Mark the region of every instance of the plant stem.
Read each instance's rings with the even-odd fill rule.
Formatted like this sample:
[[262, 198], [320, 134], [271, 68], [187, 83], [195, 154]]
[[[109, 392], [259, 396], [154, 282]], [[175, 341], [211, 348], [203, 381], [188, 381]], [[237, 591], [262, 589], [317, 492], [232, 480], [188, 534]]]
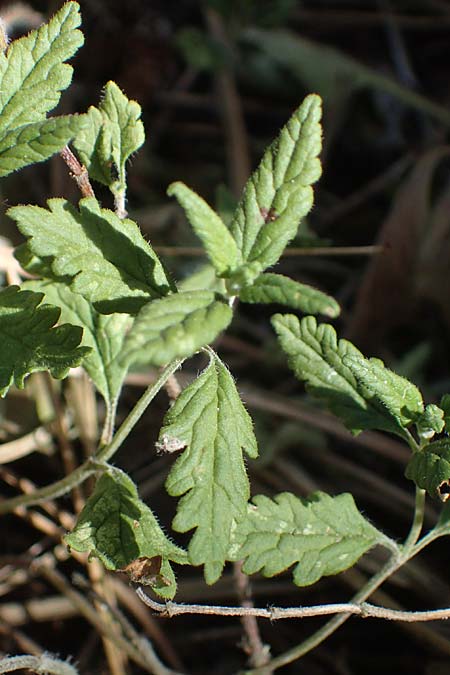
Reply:
[[29, 506], [64, 495], [74, 487], [82, 483], [90, 476], [99, 470], [99, 466], [109, 461], [120, 447], [156, 395], [164, 386], [167, 380], [182, 364], [183, 360], [175, 359], [165, 367], [156, 381], [148, 387], [133, 409], [118, 430], [110, 444], [100, 448], [94, 456], [86, 461], [69, 475], [57, 482], [28, 494], [24, 494], [0, 502], [0, 514], [8, 513], [20, 506]]
[[415, 509], [414, 516], [410, 531], [404, 544], [403, 549], [406, 552], [410, 552], [419, 538], [423, 526], [426, 494], [425, 490], [416, 487], [415, 500]]

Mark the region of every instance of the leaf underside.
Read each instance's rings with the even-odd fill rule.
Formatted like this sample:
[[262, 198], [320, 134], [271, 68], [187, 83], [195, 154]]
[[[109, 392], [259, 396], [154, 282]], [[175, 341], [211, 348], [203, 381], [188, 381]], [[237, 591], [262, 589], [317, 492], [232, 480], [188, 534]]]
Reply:
[[307, 499], [301, 499], [290, 493], [282, 493], [271, 499], [262, 495], [256, 496], [248, 506], [246, 518], [239, 523], [233, 537], [232, 556], [235, 560], [244, 559], [243, 571], [248, 574], [259, 572], [268, 577], [278, 574], [297, 563], [293, 571], [294, 583], [299, 586], [311, 585], [324, 576], [337, 574], [350, 567], [366, 552], [383, 539], [383, 535], [370, 524], [358, 511], [350, 493], [332, 497], [319, 491]]
[[79, 552], [86, 552], [99, 558], [107, 569], [119, 571], [140, 558], [152, 559], [156, 556], [161, 556], [165, 564], [162, 569], [164, 577], [168, 574], [171, 583], [167, 585], [158, 578], [152, 589], [164, 597], [171, 598], [175, 594], [176, 586], [170, 567], [169, 561], [186, 564], [187, 558], [186, 553], [168, 539], [162, 530], [150, 508], [139, 499], [136, 487], [129, 477], [122, 471], [112, 468], [102, 475], [79, 517], [74, 529], [64, 538], [67, 545]]
[[243, 458], [243, 449], [251, 457], [257, 457], [257, 444], [253, 433], [251, 420], [240, 399], [231, 375], [218, 358], [213, 356], [208, 367], [196, 380], [183, 391], [167, 414], [160, 435], [161, 443], [177, 442], [180, 447], [186, 447], [172, 468], [166, 482], [166, 488], [171, 496], [181, 496], [172, 528], [182, 533], [197, 528], [189, 544], [189, 557], [193, 565], [204, 565], [204, 573], [207, 583], [213, 583], [220, 577], [228, 552], [232, 529], [237, 521], [244, 516], [249, 495], [249, 485]]

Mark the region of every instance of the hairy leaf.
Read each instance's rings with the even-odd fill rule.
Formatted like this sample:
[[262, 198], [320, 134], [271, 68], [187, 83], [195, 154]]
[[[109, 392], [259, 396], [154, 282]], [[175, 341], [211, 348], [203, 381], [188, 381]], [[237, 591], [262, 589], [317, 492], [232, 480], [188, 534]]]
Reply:
[[151, 247], [145, 240], [134, 222], [128, 219], [120, 220], [111, 210], [101, 209], [94, 197], [80, 200], [79, 211], [64, 199], [48, 199], [48, 209], [35, 206], [17, 206], [8, 210], [8, 215], [15, 220], [20, 231], [29, 238], [28, 249], [39, 258], [52, 258], [52, 271], [58, 276], [66, 275], [73, 277], [71, 288], [94, 304], [97, 310], [103, 313], [123, 312], [130, 313], [138, 311], [141, 306], [152, 299], [166, 294], [172, 286], [158, 258]]
[[122, 357], [123, 362], [143, 364], [163, 365], [178, 357], [188, 357], [215, 339], [219, 333], [227, 327], [232, 318], [232, 310], [224, 301], [216, 300], [214, 292], [204, 291], [188, 291], [174, 294], [148, 304], [141, 309], [125, 341]]
[[256, 496], [248, 506], [246, 518], [239, 523], [233, 537], [232, 556], [235, 560], [244, 559], [243, 571], [248, 574], [261, 571], [264, 576], [270, 577], [280, 573], [297, 562], [293, 575], [295, 584], [299, 586], [311, 585], [324, 576], [335, 575], [349, 568], [366, 552], [375, 545], [383, 542], [384, 535], [373, 527], [359, 512], [350, 493], [333, 497], [318, 491], [307, 499], [301, 499], [290, 493], [282, 493], [271, 499], [262, 495]]
[[84, 131], [76, 136], [74, 146], [92, 178], [110, 187], [113, 193], [117, 194], [126, 189], [126, 163], [130, 156], [140, 148], [145, 139], [144, 127], [140, 119], [141, 109], [138, 103], [127, 98], [116, 84], [110, 81], [106, 84], [99, 108], [91, 107], [88, 112], [90, 124]]
[[35, 123], [12, 129], [0, 138], [0, 178], [28, 165], [46, 160], [58, 151], [62, 150], [78, 131], [86, 126], [87, 121], [85, 115], [70, 115], [52, 118]]
[[235, 268], [239, 259], [239, 253], [235, 242], [228, 229], [219, 216], [202, 198], [181, 182], [177, 182], [170, 185], [167, 192], [169, 196], [175, 196], [178, 201], [185, 211], [188, 219], [197, 235], [202, 241], [206, 252], [218, 274], [224, 275]]
[[329, 409], [336, 414], [354, 434], [367, 429], [379, 429], [393, 432], [405, 438], [404, 428], [424, 411], [420, 393], [412, 384], [385, 368], [378, 359], [367, 360], [349, 341], [342, 339], [338, 340], [334, 328], [326, 323], [318, 325], [314, 317], [306, 317], [300, 321], [294, 315], [277, 315], [271, 318], [283, 350], [288, 355], [288, 362], [298, 378], [306, 382], [308, 390], [315, 396], [323, 400]]
[[69, 85], [72, 77], [72, 67], [64, 62], [74, 54], [83, 42], [83, 35], [77, 28], [80, 22], [79, 5], [75, 2], [67, 2], [50, 21], [28, 35], [12, 42], [6, 52], [0, 52], [0, 176], [4, 176], [29, 164], [42, 161], [63, 148], [86, 124], [85, 116], [67, 116], [45, 120], [46, 113], [57, 105], [62, 91]]
[[330, 296], [310, 286], [295, 281], [285, 276], [271, 273], [266, 273], [257, 278], [251, 286], [242, 288], [239, 294], [240, 301], [251, 303], [276, 303], [286, 305], [309, 314], [322, 314], [332, 317], [338, 316], [340, 309], [338, 303]]
[[23, 288], [41, 292], [45, 294], [45, 300], [61, 309], [61, 320], [79, 326], [83, 327], [83, 336], [82, 345], [91, 349], [90, 353], [85, 357], [82, 365], [107, 404], [112, 403], [119, 395], [126, 373], [126, 367], [119, 363], [119, 359], [126, 333], [132, 322], [132, 318], [126, 314], [119, 314], [103, 315], [96, 312], [92, 305], [79, 294], [73, 292], [66, 284], [53, 281], [37, 281], [24, 282]]
[[207, 583], [214, 583], [220, 576], [227, 557], [232, 528], [244, 516], [249, 495], [249, 486], [243, 459], [243, 448], [250, 457], [257, 457], [257, 444], [253, 433], [251, 420], [240, 399], [231, 375], [218, 358], [213, 356], [207, 369], [190, 385], [183, 391], [167, 414], [160, 435], [160, 441], [165, 444], [175, 440], [185, 449], [172, 468], [166, 482], [167, 491], [174, 496], [184, 495], [179, 503], [173, 525], [175, 531], [184, 532], [197, 528], [189, 544], [189, 557], [193, 565], [204, 565], [204, 572]]
[[0, 395], [4, 397], [12, 383], [23, 389], [25, 377], [32, 372], [48, 370], [56, 378], [62, 378], [66, 376], [70, 368], [78, 366], [84, 357], [90, 350], [84, 347], [79, 347], [82, 337], [81, 327], [65, 324], [54, 328], [59, 319], [60, 310], [50, 305], [41, 305], [44, 294], [20, 290], [14, 285], [0, 292]]
[[[139, 559], [150, 559], [160, 555], [165, 564], [161, 569], [162, 575], [157, 574], [155, 580], [151, 582], [154, 591], [163, 597], [172, 598], [176, 590], [176, 584], [168, 561], [184, 564], [188, 562], [186, 553], [167, 538], [150, 508], [139, 499], [136, 487], [129, 477], [123, 472], [117, 469], [110, 468], [98, 481], [94, 491], [84, 507], [72, 532], [65, 536], [65, 543], [76, 551], [88, 553], [99, 558], [107, 569], [118, 571], [130, 571], [125, 568]], [[166, 585], [167, 576], [170, 583]]]
[[[318, 155], [321, 149], [321, 99], [315, 95], [309, 95], [281, 131], [278, 137], [266, 151], [258, 168], [250, 178], [244, 190], [242, 199], [231, 224], [231, 232], [236, 242], [244, 267], [250, 264], [257, 264], [261, 271], [277, 262], [282, 252], [288, 243], [296, 234], [300, 219], [304, 217], [311, 208], [313, 201], [313, 191], [311, 186], [321, 175], [321, 167]], [[238, 279], [243, 275], [239, 272]]]
[[444, 415], [444, 411], [435, 404], [427, 404], [423, 413], [416, 421], [416, 426], [419, 437], [424, 440], [430, 441], [436, 433], [440, 433], [444, 430], [445, 424]]
[[450, 434], [450, 394], [445, 394], [442, 398], [440, 404], [441, 409], [443, 409], [444, 415], [445, 431]]
[[450, 442], [447, 438], [430, 444], [423, 449], [415, 452], [409, 462], [405, 472], [405, 476], [414, 482], [418, 487], [426, 490], [431, 497], [438, 498], [445, 503], [450, 497]]

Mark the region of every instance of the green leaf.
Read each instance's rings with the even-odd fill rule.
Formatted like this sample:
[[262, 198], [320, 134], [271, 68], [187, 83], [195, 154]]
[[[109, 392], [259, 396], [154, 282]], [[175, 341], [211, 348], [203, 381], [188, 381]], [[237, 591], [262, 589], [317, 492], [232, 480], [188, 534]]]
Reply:
[[428, 441], [431, 440], [436, 433], [441, 433], [444, 429], [445, 425], [444, 416], [444, 411], [435, 404], [428, 404], [425, 409], [422, 415], [417, 419], [416, 424], [417, 431], [420, 439]]
[[30, 164], [37, 163], [45, 160], [64, 148], [67, 144], [87, 123], [86, 115], [70, 115], [51, 118], [32, 124], [12, 129], [0, 138], [0, 177], [3, 177]]
[[133, 221], [126, 219], [120, 220], [111, 210], [101, 209], [94, 197], [80, 200], [79, 211], [64, 199], [48, 199], [48, 209], [35, 206], [18, 206], [10, 208], [7, 213], [15, 220], [21, 233], [30, 238], [28, 245], [30, 251], [40, 258], [52, 258], [52, 272], [57, 276], [73, 276], [71, 288], [94, 304], [96, 309], [103, 313], [123, 312], [131, 314], [138, 311], [141, 306], [154, 298], [163, 296], [173, 287], [153, 249], [146, 241]]
[[23, 288], [41, 292], [45, 294], [45, 300], [61, 309], [61, 320], [83, 328], [83, 336], [82, 345], [90, 348], [90, 352], [85, 358], [82, 365], [107, 404], [114, 402], [119, 395], [127, 370], [125, 365], [118, 363], [126, 333], [132, 324], [132, 319], [129, 315], [123, 314], [102, 315], [96, 312], [92, 305], [79, 294], [73, 292], [66, 284], [53, 281], [43, 281], [37, 280], [25, 282]]
[[90, 124], [75, 138], [74, 145], [82, 161], [88, 170], [90, 177], [108, 186], [114, 194], [118, 194], [126, 189], [126, 161], [143, 145], [145, 138], [144, 128], [141, 119], [141, 108], [137, 102], [128, 99], [114, 82], [110, 81], [105, 86], [102, 100], [98, 109], [92, 106], [88, 112]]
[[205, 291], [190, 291], [173, 294], [148, 304], [141, 309], [125, 341], [122, 357], [123, 361], [129, 364], [144, 364], [163, 365], [175, 358], [184, 358], [192, 355], [202, 347], [212, 342], [222, 330], [226, 329], [232, 318], [232, 310], [224, 301], [217, 300], [213, 292]]
[[439, 498], [442, 502], [446, 502], [450, 497], [450, 442], [447, 438], [430, 444], [423, 449], [414, 453], [406, 468], [405, 475], [408, 479], [412, 480], [419, 488], [424, 489], [434, 498]]
[[[260, 271], [276, 263], [287, 244], [296, 234], [300, 220], [309, 212], [313, 203], [313, 191], [311, 186], [321, 175], [321, 165], [318, 156], [321, 149], [321, 99], [315, 95], [309, 95], [281, 131], [278, 137], [266, 151], [260, 165], [248, 182], [230, 228], [245, 267], [251, 263], [259, 265]], [[233, 277], [230, 283], [232, 289]]]
[[181, 182], [175, 182], [170, 185], [167, 192], [169, 196], [175, 196], [178, 201], [185, 211], [188, 219], [197, 235], [202, 241], [206, 252], [218, 274], [225, 275], [236, 267], [239, 259], [239, 253], [235, 242], [228, 229], [219, 216], [201, 197]]
[[78, 2], [66, 2], [47, 24], [42, 25], [39, 29], [31, 31], [28, 36], [13, 41], [5, 53], [0, 53], [0, 137], [14, 129], [43, 120], [46, 114], [58, 104], [61, 93], [71, 82], [73, 69], [65, 61], [75, 54], [84, 41], [82, 33], [77, 28], [81, 22]]
[[353, 354], [349, 354], [343, 358], [344, 363], [352, 372], [356, 379], [365, 390], [385, 407], [401, 426], [405, 428], [424, 414], [424, 407], [421, 393], [414, 384], [385, 367], [381, 360], [374, 358], [369, 359]]
[[285, 276], [271, 273], [266, 273], [257, 278], [251, 286], [242, 288], [238, 295], [241, 301], [249, 303], [276, 303], [286, 305], [310, 314], [320, 313], [332, 317], [338, 316], [340, 311], [338, 303], [330, 296], [310, 286], [295, 281]]
[[247, 501], [249, 497], [249, 485], [244, 463], [242, 449], [251, 457], [257, 457], [257, 444], [253, 433], [251, 420], [242, 403], [231, 375], [218, 358], [213, 356], [209, 365], [199, 377], [183, 391], [167, 414], [160, 435], [160, 442], [166, 445], [171, 442], [187, 447], [174, 464], [166, 482], [166, 488], [171, 496], [183, 496], [179, 503], [173, 527], [176, 531], [185, 532], [197, 528], [190, 542], [189, 549], [190, 562], [194, 565], [203, 565], [206, 582], [212, 585], [220, 576], [226, 559], [233, 527], [245, 514]]
[[40, 305], [44, 297], [43, 293], [34, 293], [30, 291], [21, 291], [17, 286], [12, 286], [0, 292], [0, 395], [4, 396], [12, 384], [23, 389], [25, 377], [32, 372], [48, 370], [54, 378], [62, 378], [66, 376], [70, 368], [78, 366], [90, 349], [79, 347], [82, 337], [81, 327], [64, 324], [54, 328], [59, 319], [60, 309], [47, 305]]
[[[84, 507], [72, 532], [64, 537], [65, 543], [75, 551], [88, 553], [99, 558], [107, 569], [119, 571], [141, 558], [151, 559], [160, 555], [165, 563], [165, 571], [170, 573], [172, 584], [165, 586], [159, 578], [152, 586], [154, 591], [165, 597], [172, 598], [177, 590], [168, 560], [184, 565], [188, 562], [186, 552], [170, 541], [164, 533], [150, 508], [139, 499], [136, 487], [129, 477], [123, 472], [111, 467], [98, 481], [94, 491]], [[164, 566], [160, 569], [165, 578]]]
[[76, 2], [67, 2], [49, 22], [25, 37], [12, 42], [6, 52], [0, 52], [0, 176], [4, 176], [29, 164], [42, 161], [63, 148], [87, 123], [85, 116], [66, 116], [45, 120], [46, 113], [57, 105], [62, 91], [71, 83], [72, 67], [63, 62], [74, 54], [83, 42], [83, 35], [77, 28], [80, 23], [79, 6]]
[[379, 360], [367, 360], [349, 341], [342, 339], [338, 340], [334, 328], [326, 323], [318, 325], [314, 317], [306, 317], [300, 321], [295, 316], [277, 314], [272, 319], [272, 323], [277, 333], [281, 345], [288, 358], [288, 363], [300, 380], [304, 380], [310, 393], [324, 401], [330, 411], [337, 415], [354, 434], [367, 429], [379, 429], [392, 432], [406, 438], [404, 427], [423, 412], [423, 405], [420, 393], [412, 384], [385, 368]]
[[275, 496], [273, 500], [263, 495], [256, 496], [248, 506], [246, 518], [239, 523], [233, 537], [232, 554], [234, 560], [244, 559], [243, 571], [248, 575], [260, 571], [264, 576], [270, 577], [280, 573], [298, 562], [293, 573], [294, 583], [299, 586], [311, 585], [324, 576], [335, 575], [349, 568], [366, 552], [375, 545], [383, 542], [384, 535], [373, 527], [359, 512], [350, 493], [332, 497], [319, 491], [306, 500], [286, 492]]

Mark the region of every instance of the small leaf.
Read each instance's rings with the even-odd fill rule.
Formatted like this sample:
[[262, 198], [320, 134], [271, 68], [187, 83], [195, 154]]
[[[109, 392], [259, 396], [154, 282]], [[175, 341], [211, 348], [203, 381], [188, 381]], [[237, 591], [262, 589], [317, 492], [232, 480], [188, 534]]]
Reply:
[[330, 296], [310, 286], [302, 284], [282, 275], [267, 273], [258, 277], [251, 286], [242, 288], [239, 293], [240, 301], [251, 303], [276, 303], [286, 305], [309, 314], [316, 314], [320, 313], [333, 318], [339, 315], [340, 309], [338, 303]]
[[311, 585], [324, 576], [335, 575], [349, 568], [366, 552], [375, 545], [383, 542], [384, 535], [373, 527], [359, 512], [350, 493], [333, 497], [318, 491], [307, 499], [301, 499], [290, 493], [281, 493], [272, 500], [262, 495], [255, 496], [247, 508], [247, 516], [237, 526], [232, 547], [232, 557], [236, 560], [244, 559], [243, 571], [248, 575], [260, 571], [264, 576], [271, 577], [282, 572], [297, 562], [293, 573], [294, 583], [299, 586]]
[[251, 420], [240, 399], [231, 375], [218, 358], [213, 356], [207, 369], [190, 385], [183, 391], [167, 414], [160, 435], [160, 441], [174, 439], [187, 447], [174, 464], [166, 482], [167, 491], [173, 496], [183, 496], [179, 503], [173, 525], [175, 531], [184, 532], [197, 528], [189, 544], [189, 557], [193, 565], [203, 565], [206, 582], [212, 585], [220, 576], [226, 559], [233, 527], [244, 516], [249, 495], [249, 485], [243, 458], [243, 448], [250, 457], [257, 457], [257, 444], [253, 433]]
[[447, 438], [430, 444], [423, 449], [414, 453], [406, 468], [405, 475], [408, 479], [412, 480], [418, 487], [427, 491], [430, 496], [440, 499], [443, 502], [447, 502], [450, 497], [450, 442]]
[[141, 108], [137, 102], [128, 99], [114, 82], [110, 81], [105, 86], [102, 100], [98, 108], [91, 107], [88, 112], [91, 124], [75, 139], [74, 146], [92, 178], [110, 187], [114, 195], [126, 189], [126, 161], [143, 145], [145, 138], [144, 128], [141, 119]]
[[94, 304], [97, 310], [103, 313], [123, 312], [131, 314], [138, 311], [141, 306], [153, 298], [165, 295], [172, 286], [158, 258], [133, 221], [126, 219], [121, 220], [109, 209], [101, 209], [94, 197], [80, 200], [79, 211], [64, 199], [48, 199], [48, 209], [35, 206], [19, 206], [10, 208], [7, 214], [16, 221], [20, 232], [29, 238], [28, 249], [38, 258], [52, 258], [52, 272], [57, 276], [73, 276], [71, 288]]
[[266, 151], [260, 165], [248, 182], [230, 228], [245, 267], [248, 263], [258, 263], [262, 270], [276, 263], [285, 247], [296, 234], [300, 220], [310, 211], [313, 201], [313, 191], [311, 186], [321, 175], [321, 165], [318, 156], [321, 149], [321, 99], [315, 95], [309, 95], [281, 131], [278, 137]]
[[59, 320], [60, 310], [50, 305], [40, 305], [44, 297], [43, 293], [34, 293], [30, 291], [21, 291], [17, 286], [12, 286], [0, 292], [0, 395], [4, 396], [12, 384], [23, 389], [25, 377], [32, 372], [48, 370], [54, 378], [62, 378], [66, 376], [70, 368], [78, 366], [90, 350], [84, 347], [79, 347], [82, 337], [82, 331], [80, 327], [66, 324], [54, 327]]
[[141, 309], [125, 341], [122, 357], [122, 361], [130, 364], [144, 364], [163, 365], [175, 358], [184, 358], [192, 355], [202, 347], [212, 342], [222, 330], [226, 329], [232, 318], [232, 310], [224, 301], [216, 300], [214, 292], [204, 291], [190, 291], [177, 293], [149, 303]]
[[202, 241], [206, 252], [218, 274], [225, 275], [236, 267], [239, 259], [238, 249], [235, 242], [228, 229], [219, 216], [202, 198], [181, 182], [177, 182], [170, 185], [167, 192], [169, 196], [175, 196], [178, 201], [185, 211], [188, 219], [197, 235]]
[[66, 284], [53, 281], [41, 281], [37, 280], [23, 283], [23, 288], [44, 293], [46, 301], [58, 307], [61, 311], [61, 320], [83, 328], [83, 336], [82, 345], [90, 348], [90, 352], [83, 361], [83, 367], [108, 405], [117, 399], [127, 371], [125, 367], [119, 363], [119, 359], [126, 333], [132, 324], [132, 319], [129, 315], [123, 314], [102, 315], [97, 313], [91, 304], [79, 294], [73, 292]]
[[278, 315], [272, 317], [272, 323], [278, 335], [280, 343], [288, 358], [288, 362], [298, 378], [305, 381], [310, 392], [325, 402], [330, 411], [339, 417], [354, 434], [366, 429], [379, 429], [392, 432], [406, 438], [404, 427], [423, 412], [423, 405], [420, 393], [412, 384], [382, 366], [382, 361], [365, 359], [359, 350], [346, 340], [342, 339], [338, 340], [334, 328], [326, 324], [318, 325], [314, 317], [305, 317], [301, 322], [294, 315]]
[[94, 491], [84, 507], [72, 532], [64, 537], [65, 543], [74, 550], [98, 557], [108, 570], [121, 571], [140, 558], [151, 559], [158, 555], [162, 557], [161, 575], [169, 578], [170, 586], [157, 578], [151, 581], [152, 589], [163, 597], [172, 598], [176, 590], [173, 574], [168, 561], [184, 564], [188, 563], [186, 553], [168, 539], [162, 530], [150, 508], [139, 499], [136, 487], [129, 477], [123, 472], [111, 467], [98, 481]]
[[437, 433], [441, 433], [445, 426], [444, 415], [444, 411], [435, 404], [428, 404], [425, 409], [422, 415], [417, 419], [416, 424], [417, 431], [420, 438], [421, 439], [428, 441]]

